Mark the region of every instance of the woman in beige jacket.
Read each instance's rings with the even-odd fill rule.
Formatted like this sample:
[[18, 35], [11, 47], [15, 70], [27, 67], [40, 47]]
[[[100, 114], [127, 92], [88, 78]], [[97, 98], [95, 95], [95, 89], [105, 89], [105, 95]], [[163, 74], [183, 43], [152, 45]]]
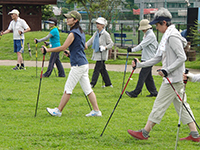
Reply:
[[111, 49], [114, 44], [111, 38], [109, 33], [105, 30], [107, 23], [106, 19], [102, 17], [99, 17], [96, 21], [97, 30], [91, 38], [86, 42], [85, 47], [87, 50], [88, 46], [92, 45], [93, 50], [94, 49], [92, 58], [91, 59], [96, 61], [96, 63], [93, 74], [91, 83], [90, 83], [92, 88], [96, 85], [99, 75], [99, 73], [101, 73], [103, 80], [105, 83], [106, 84], [102, 87], [106, 87], [108, 86], [113, 87], [107, 71], [106, 69], [105, 62], [108, 58], [108, 50]]

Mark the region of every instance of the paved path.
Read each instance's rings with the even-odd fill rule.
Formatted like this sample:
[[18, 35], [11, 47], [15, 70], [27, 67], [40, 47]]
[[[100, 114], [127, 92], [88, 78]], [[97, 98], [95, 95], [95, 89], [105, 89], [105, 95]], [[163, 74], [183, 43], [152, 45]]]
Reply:
[[[108, 71], [115, 71], [124, 72], [125, 66], [126, 65], [114, 65], [106, 64], [106, 67]], [[16, 60], [0, 60], [0, 65], [6, 66], [10, 66], [14, 67], [16, 64]], [[34, 61], [25, 61], [25, 66], [34, 67], [36, 66], [36, 62]], [[158, 75], [156, 70], [162, 67], [158, 66], [153, 66], [153, 69], [152, 74], [154, 75]], [[189, 69], [190, 72], [196, 74], [200, 74], [200, 70], [196, 69]], [[62, 63], [64, 68], [70, 68], [70, 63]], [[131, 72], [132, 70], [132, 69], [131, 65], [128, 65], [127, 68], [126, 72]], [[89, 68], [91, 69], [94, 69], [95, 64], [89, 64]], [[37, 64], [38, 67], [41, 67], [42, 65], [42, 61], [38, 61]], [[139, 73], [140, 69], [138, 68], [133, 72], [135, 73]], [[48, 61], [45, 61], [44, 66], [47, 67], [48, 65]]]

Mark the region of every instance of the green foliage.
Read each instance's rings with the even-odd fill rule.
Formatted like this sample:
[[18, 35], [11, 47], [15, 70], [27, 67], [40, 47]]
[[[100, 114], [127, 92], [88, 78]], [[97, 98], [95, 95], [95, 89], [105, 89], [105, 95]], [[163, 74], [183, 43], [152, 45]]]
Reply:
[[[132, 13], [132, 9], [130, 7], [135, 4], [133, 4], [133, 3], [129, 1], [129, 2], [124, 4], [124, 2], [120, 0], [95, 0], [97, 1], [91, 0], [67, 0], [66, 2], [70, 4], [75, 2], [80, 5], [77, 6], [80, 7], [84, 7], [84, 11], [86, 11], [88, 16], [89, 24], [88, 30], [90, 31], [90, 25], [93, 18], [95, 19], [99, 17], [100, 16], [106, 18], [108, 22], [108, 27], [111, 23], [113, 25], [115, 24], [115, 20], [118, 20], [119, 18], [119, 17], [125, 20], [129, 17], [128, 19], [138, 19], [138, 16], [134, 16]], [[131, 13], [128, 14], [128, 16], [126, 12], [126, 16], [125, 18], [124, 15], [125, 13], [120, 10], [121, 9], [124, 9], [124, 6], [130, 9]], [[118, 7], [120, 6], [120, 9]], [[120, 16], [119, 14], [120, 12]]]
[[[12, 66], [0, 66], [0, 105], [1, 115], [0, 120], [1, 124], [0, 133], [0, 141], [1, 149], [18, 150], [45, 150], [54, 149], [58, 150], [62, 149], [73, 150], [93, 150], [91, 149], [100, 150], [104, 149], [109, 150], [165, 150], [174, 149], [175, 144], [178, 120], [178, 116], [175, 111], [173, 104], [170, 105], [160, 124], [155, 126], [150, 134], [150, 138], [146, 141], [136, 140], [127, 133], [127, 129], [138, 130], [144, 127], [152, 108], [155, 98], [147, 98], [148, 92], [144, 86], [142, 93], [138, 98], [130, 98], [124, 93], [102, 137], [100, 135], [119, 97], [121, 92], [122, 81], [124, 72], [109, 72], [114, 88], [101, 88], [101, 77], [93, 90], [96, 95], [99, 107], [103, 115], [102, 117], [84, 117], [90, 110], [79, 83], [75, 88], [69, 102], [64, 109], [62, 117], [52, 117], [45, 111], [46, 107], [54, 108], [58, 106], [63, 92], [63, 88], [65, 84], [66, 78], [61, 78], [55, 77], [53, 73], [49, 78], [42, 78], [37, 116], [34, 116], [39, 84], [40, 79], [35, 77], [35, 67], [27, 67], [27, 70], [15, 71], [11, 70]], [[199, 123], [200, 118], [199, 114], [200, 108], [200, 104], [199, 83], [194, 83], [188, 82], [186, 90], [188, 101], [195, 116], [196, 121]], [[199, 143], [188, 141], [178, 141], [178, 149], [183, 150], [195, 150], [199, 149]], [[132, 91], [137, 82], [138, 74], [133, 74], [132, 79], [125, 90]], [[181, 124], [179, 137], [187, 137], [190, 131], [187, 126]], [[162, 81], [161, 76], [154, 76], [155, 83], [158, 90]], [[126, 72], [126, 82], [131, 72]], [[90, 79], [94, 70], [89, 70]], [[68, 75], [70, 69], [65, 69], [66, 75]], [[38, 68], [39, 75], [41, 68]], [[43, 71], [46, 71], [46, 66]]]
[[42, 9], [42, 20], [47, 20], [51, 17], [55, 17], [54, 12], [53, 14], [53, 9], [52, 5], [43, 5], [41, 9]]
[[196, 20], [194, 27], [191, 27], [190, 34], [186, 37], [189, 37], [191, 40], [191, 45], [193, 49], [199, 52], [200, 52], [200, 43], [199, 45], [200, 37], [200, 25]]
[[124, 26], [123, 31], [127, 32], [131, 32], [132, 30], [133, 29], [129, 26]]

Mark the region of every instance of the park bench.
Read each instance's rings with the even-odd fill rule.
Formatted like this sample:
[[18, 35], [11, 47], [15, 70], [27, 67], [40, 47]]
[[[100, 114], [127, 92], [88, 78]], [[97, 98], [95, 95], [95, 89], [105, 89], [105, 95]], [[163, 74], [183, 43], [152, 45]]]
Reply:
[[122, 39], [122, 45], [125, 45], [127, 43], [125, 42], [131, 41], [132, 43], [132, 47], [133, 45], [133, 40], [131, 39], [125, 39], [127, 38], [126, 34], [114, 33], [115, 44], [118, 42], [116, 41], [120, 41], [120, 43]]
[[[114, 45], [114, 49], [110, 49], [109, 52], [109, 56], [108, 57], [109, 59], [114, 58], [115, 61], [117, 57], [120, 56], [127, 56], [127, 52], [123, 53], [118, 52], [117, 46], [118, 47], [117, 45]], [[129, 56], [134, 56], [141, 57], [141, 53], [129, 53]], [[126, 49], [125, 50], [126, 52]]]

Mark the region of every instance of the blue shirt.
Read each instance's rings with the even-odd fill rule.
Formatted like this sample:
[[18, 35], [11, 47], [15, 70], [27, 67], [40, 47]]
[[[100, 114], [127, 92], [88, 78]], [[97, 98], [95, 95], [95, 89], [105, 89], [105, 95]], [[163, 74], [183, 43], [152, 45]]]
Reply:
[[81, 31], [77, 28], [78, 29], [74, 29], [69, 32], [74, 34], [74, 40], [70, 46], [69, 45], [70, 55], [70, 60], [71, 66], [76, 66], [76, 65], [80, 66], [83, 65], [88, 64], [88, 62], [84, 51], [85, 47], [85, 34], [80, 32]]
[[50, 42], [52, 46], [51, 48], [57, 47], [61, 46], [60, 42], [60, 38], [58, 29], [56, 27], [54, 28], [50, 31], [50, 34], [53, 36], [50, 38]]

